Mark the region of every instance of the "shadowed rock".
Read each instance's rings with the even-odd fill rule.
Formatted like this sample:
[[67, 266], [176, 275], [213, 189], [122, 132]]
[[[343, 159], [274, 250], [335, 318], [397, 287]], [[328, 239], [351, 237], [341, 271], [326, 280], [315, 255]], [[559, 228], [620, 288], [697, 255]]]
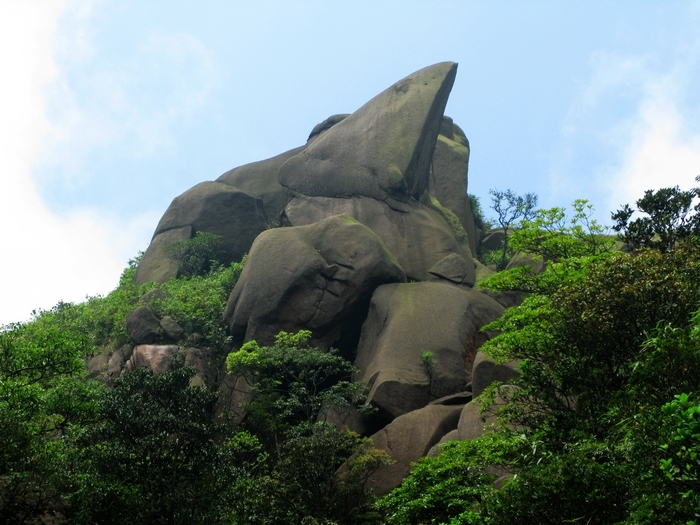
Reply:
[[312, 224], [332, 215], [347, 214], [368, 227], [378, 236], [396, 257], [410, 279], [423, 281], [431, 279], [430, 268], [450, 254], [456, 254], [466, 262], [464, 284], [472, 287], [476, 278], [473, 260], [468, 252], [468, 247], [458, 241], [453, 230], [438, 211], [430, 207], [414, 201], [400, 205], [401, 209], [397, 209], [384, 202], [367, 197], [358, 196], [349, 198], [310, 197], [298, 195], [291, 200], [285, 211], [288, 222], [294, 226]]
[[411, 470], [411, 463], [426, 455], [431, 448], [446, 434], [456, 428], [462, 408], [461, 406], [430, 405], [422, 409], [417, 410], [399, 417], [386, 427], [370, 437], [375, 447], [388, 453], [396, 463], [382, 467], [369, 478], [368, 485], [379, 496], [384, 495], [399, 485]]
[[517, 369], [518, 363], [515, 361], [510, 361], [502, 364], [498, 364], [492, 359], [481, 352], [478, 352], [474, 361], [472, 373], [472, 386], [473, 396], [476, 397], [481, 394], [484, 390], [494, 382], [503, 383], [507, 383], [511, 380], [519, 376]]
[[419, 200], [428, 189], [430, 165], [445, 106], [455, 77], [457, 65], [451, 62], [444, 62], [420, 70], [398, 82], [371, 100], [355, 112], [312, 141], [304, 151], [286, 161], [279, 169], [279, 183], [291, 190], [308, 196], [327, 197], [348, 197], [361, 195], [380, 200], [395, 200], [406, 202], [411, 198]]
[[[468, 288], [442, 282], [422, 282], [406, 284], [390, 284], [379, 287], [373, 295], [367, 320], [363, 326], [355, 364], [360, 370], [356, 378], [367, 383], [369, 388], [368, 401], [378, 408], [385, 419], [390, 420], [424, 406], [434, 399], [463, 391], [468, 381], [465, 364], [473, 355], [481, 326], [499, 317], [504, 308], [485, 295]], [[422, 354], [427, 351], [432, 352], [430, 371]]]
[[348, 216], [335, 216], [308, 226], [281, 228], [266, 231], [258, 237], [252, 247], [245, 267], [229, 298], [224, 316], [235, 341], [255, 340], [262, 344], [271, 344], [279, 330], [294, 331], [307, 328], [313, 332], [313, 343], [325, 347], [337, 340], [343, 328], [343, 321], [348, 318], [360, 301], [368, 297], [377, 286], [385, 283], [405, 281], [405, 273], [392, 254], [372, 231]]
[[433, 155], [430, 182], [430, 195], [438, 200], [440, 204], [454, 213], [469, 237], [469, 246], [471, 254], [476, 256], [478, 235], [475, 226], [469, 199], [467, 195], [468, 183], [468, 167], [470, 151], [469, 143], [463, 131], [446, 115], [443, 119]]
[[266, 214], [269, 220], [275, 223], [279, 222], [281, 213], [289, 200], [289, 190], [278, 183], [278, 174], [280, 166], [290, 158], [304, 150], [306, 146], [301, 146], [265, 160], [244, 165], [228, 171], [220, 176], [217, 181], [234, 187], [254, 197], [262, 200]]
[[174, 199], [157, 226], [152, 242], [139, 265], [135, 278], [137, 284], [155, 280], [161, 282], [177, 275], [177, 266], [163, 259], [168, 259], [164, 249], [165, 240], [155, 240], [167, 232], [177, 230], [177, 240], [184, 240], [187, 232], [192, 236], [198, 231], [207, 232], [222, 236], [221, 248], [223, 256], [220, 262], [226, 265], [234, 261], [239, 261], [249, 249], [256, 236], [267, 228], [267, 220], [263, 207], [262, 201], [226, 184], [215, 182], [202, 182]]
[[129, 313], [126, 318], [126, 329], [130, 337], [137, 345], [155, 342], [159, 335], [160, 322], [149, 308], [145, 306], [141, 306]]

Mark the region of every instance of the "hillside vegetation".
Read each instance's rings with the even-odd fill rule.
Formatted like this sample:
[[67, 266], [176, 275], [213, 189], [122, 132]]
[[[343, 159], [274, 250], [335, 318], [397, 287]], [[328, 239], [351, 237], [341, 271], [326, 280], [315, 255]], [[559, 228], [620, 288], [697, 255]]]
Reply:
[[[250, 340], [234, 353], [223, 317], [224, 307], [246, 261], [224, 266], [217, 263], [216, 239], [196, 236], [187, 244], [173, 244], [169, 250], [186, 271], [163, 283], [134, 284], [135, 261], [125, 270], [118, 287], [106, 297], [93, 297], [80, 304], [60, 303], [51, 310], [36, 312], [31, 322], [5, 326], [0, 333], [0, 511], [1, 523], [152, 524], [201, 523], [258, 524], [695, 524], [700, 512], [700, 219], [692, 205], [700, 191], [649, 191], [637, 204], [644, 216], [634, 221], [628, 206], [613, 216], [627, 252], [592, 219], [589, 203], [576, 201], [570, 218], [561, 208], [533, 211], [510, 234], [508, 248], [544, 260], [544, 271], [537, 273], [525, 265], [496, 273], [480, 285], [492, 292], [523, 292], [523, 302], [483, 329], [500, 333], [480, 349], [499, 362], [519, 362], [519, 375], [507, 385], [493, 384], [476, 400], [494, 423], [491, 431], [476, 439], [443, 443], [438, 456], [421, 459], [401, 485], [377, 501], [365, 485], [372, 474], [391, 460], [368, 439], [329, 422], [351, 410], [372, 411], [364, 402], [365, 385], [351, 380], [356, 369], [335, 350], [323, 351], [309, 345], [311, 332], [282, 333], [267, 347]], [[227, 372], [240, 379], [236, 387], [248, 393], [245, 418], [217, 406], [220, 395], [182, 360], [160, 375], [144, 367], [118, 376], [90, 376], [88, 361], [113, 357], [131, 340], [125, 326], [127, 315], [142, 304], [162, 318], [171, 317], [183, 331], [179, 347], [207, 349], [219, 374]], [[160, 331], [156, 343], [173, 343]]]

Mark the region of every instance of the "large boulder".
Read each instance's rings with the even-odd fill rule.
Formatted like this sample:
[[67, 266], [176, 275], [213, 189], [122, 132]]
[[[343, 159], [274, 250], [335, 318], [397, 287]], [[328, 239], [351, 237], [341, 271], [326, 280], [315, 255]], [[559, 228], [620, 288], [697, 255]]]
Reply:
[[160, 321], [147, 306], [141, 306], [130, 312], [126, 318], [126, 328], [127, 332], [131, 338], [137, 345], [155, 342], [160, 334]]
[[294, 192], [317, 197], [349, 197], [361, 195], [380, 200], [395, 200], [406, 202], [411, 198], [419, 200], [428, 189], [430, 165], [445, 106], [455, 78], [457, 65], [451, 62], [444, 62], [420, 70], [398, 82], [371, 100], [351, 115], [336, 124], [312, 141], [304, 151], [286, 161], [279, 169], [279, 182]]
[[469, 199], [467, 195], [468, 183], [468, 165], [470, 152], [469, 143], [463, 131], [446, 115], [443, 119], [433, 155], [432, 169], [430, 181], [430, 195], [438, 200], [442, 206], [452, 211], [458, 219], [469, 237], [469, 247], [472, 254], [477, 255], [477, 235]]
[[239, 261], [249, 249], [257, 235], [267, 228], [268, 224], [262, 201], [226, 184], [218, 182], [202, 182], [174, 199], [155, 230], [153, 241], [145, 253], [135, 276], [135, 281], [139, 284], [153, 280], [161, 282], [177, 275], [177, 265], [167, 261], [168, 257], [164, 249], [164, 241], [159, 237], [171, 231], [177, 232], [175, 240], [186, 240], [199, 231], [206, 232], [222, 236], [222, 264], [228, 264], [234, 261]]
[[307, 226], [280, 228], [266, 231], [257, 238], [250, 251], [246, 266], [229, 298], [224, 315], [235, 341], [255, 340], [262, 344], [271, 344], [279, 331], [312, 330], [312, 343], [325, 347], [338, 341], [342, 334], [345, 321], [351, 318], [356, 308], [366, 302], [375, 288], [381, 284], [406, 281], [405, 273], [393, 255], [372, 231], [348, 216], [335, 216]]
[[511, 361], [501, 364], [498, 363], [481, 352], [477, 352], [472, 369], [472, 391], [473, 397], [479, 396], [485, 389], [495, 382], [504, 384], [519, 376], [517, 361]]
[[[471, 363], [481, 337], [479, 330], [485, 324], [499, 317], [504, 310], [502, 306], [478, 291], [445, 282], [420, 282], [404, 284], [390, 284], [379, 287], [372, 296], [368, 317], [362, 328], [355, 366], [360, 370], [355, 379], [368, 383], [368, 399], [387, 421], [422, 407], [434, 399], [463, 391], [468, 381], [465, 363]], [[430, 360], [423, 357], [425, 352], [431, 352]]]
[[148, 367], [153, 373], [160, 374], [166, 372], [171, 369], [174, 360], [181, 354], [182, 350], [176, 345], [157, 345], [143, 344], [135, 347], [129, 359], [125, 364], [123, 371], [128, 372], [136, 370], [143, 367]]
[[[461, 412], [457, 428], [459, 440], [469, 440], [474, 439], [491, 431], [497, 423], [496, 413], [505, 403], [504, 397], [497, 393], [494, 404], [485, 411], [483, 409], [483, 405], [479, 400], [475, 400], [465, 405]], [[512, 385], [503, 385], [499, 391], [507, 397], [516, 387]], [[516, 429], [520, 427], [512, 427]]]
[[193, 236], [193, 231], [192, 226], [188, 225], [180, 228], [171, 229], [155, 235], [141, 259], [138, 266], [134, 279], [137, 284], [141, 284], [152, 281], [162, 283], [177, 275], [179, 268], [179, 262], [169, 257], [166, 248], [171, 243], [187, 241]]
[[467, 245], [458, 240], [453, 229], [438, 210], [416, 201], [401, 204], [399, 209], [385, 202], [368, 197], [358, 196], [349, 198], [309, 197], [298, 195], [290, 201], [285, 210], [288, 223], [294, 226], [312, 224], [332, 215], [345, 214], [349, 215], [372, 230], [396, 257], [405, 271], [409, 279], [422, 281], [431, 279], [430, 270], [439, 262], [451, 254], [455, 254], [464, 260], [466, 275], [462, 283], [472, 287], [476, 278], [474, 264]]
[[251, 163], [229, 170], [220, 176], [217, 181], [237, 188], [252, 196], [262, 200], [266, 214], [271, 222], [276, 223], [280, 221], [280, 215], [289, 200], [289, 190], [278, 183], [278, 174], [280, 166], [290, 158], [304, 150], [306, 146], [301, 146], [265, 160]]
[[456, 428], [462, 408], [461, 406], [430, 405], [422, 409], [411, 412], [398, 418], [383, 429], [371, 436], [374, 446], [379, 449], [384, 451], [394, 460], [393, 464], [382, 467], [370, 477], [367, 485], [379, 496], [386, 494], [399, 485], [411, 470], [411, 463], [428, 454], [431, 448], [445, 435]]

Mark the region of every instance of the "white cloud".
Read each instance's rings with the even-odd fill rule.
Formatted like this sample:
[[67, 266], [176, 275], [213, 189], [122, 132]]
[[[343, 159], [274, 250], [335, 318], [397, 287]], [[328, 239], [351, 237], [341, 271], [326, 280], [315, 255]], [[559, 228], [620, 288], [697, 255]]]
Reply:
[[610, 209], [615, 210], [625, 203], [632, 204], [643, 195], [645, 190], [677, 186], [686, 189], [697, 186], [694, 179], [700, 172], [700, 135], [689, 130], [685, 119], [678, 109], [674, 100], [661, 90], [655, 90], [640, 104], [630, 132], [628, 145], [623, 149], [621, 165], [610, 174]]
[[18, 0], [3, 6], [0, 21], [0, 60], [5, 81], [0, 84], [0, 163], [3, 171], [0, 177], [0, 221], [3, 225], [2, 254], [0, 261], [0, 324], [27, 319], [32, 309], [52, 307], [58, 300], [79, 301], [87, 294], [106, 293], [115, 286], [128, 256], [136, 253], [138, 239], [145, 239], [156, 218], [152, 216], [136, 218], [130, 224], [120, 225], [112, 218], [103, 216], [98, 210], [74, 210], [64, 216], [50, 212], [39, 196], [32, 178], [32, 169], [41, 154], [47, 138], [58, 131], [46, 116], [44, 88], [60, 76], [53, 55], [58, 19], [70, 11], [89, 9], [89, 2], [71, 3], [48, 0]]
[[[94, 175], [84, 164], [86, 158], [95, 151], [107, 151], [111, 154], [141, 159], [157, 153], [172, 152], [176, 147], [174, 135], [179, 120], [195, 112], [207, 102], [217, 77], [213, 59], [204, 45], [192, 35], [183, 33], [169, 34], [154, 32], [133, 50], [127, 49], [124, 53], [137, 59], [125, 64], [116, 64], [100, 60], [90, 63], [96, 53], [85, 35], [90, 33], [85, 13], [79, 13], [61, 37], [60, 63], [66, 67], [47, 91], [48, 103], [55, 129], [49, 138], [43, 159], [43, 176], [79, 185], [84, 183]], [[73, 32], [73, 25], [83, 29]]]
[[[562, 146], [557, 153], [551, 178], [552, 192], [567, 193], [573, 189], [591, 196], [602, 211], [601, 219], [607, 223], [608, 211], [613, 211], [628, 203], [632, 205], [649, 189], [678, 186], [685, 190], [695, 186], [695, 176], [700, 174], [700, 128], [697, 124], [700, 107], [696, 93], [697, 83], [700, 79], [700, 40], [678, 38], [680, 44], [642, 54], [628, 54], [607, 50], [599, 50], [591, 54], [589, 75], [571, 106], [561, 128]], [[692, 28], [698, 25], [690, 21]]]

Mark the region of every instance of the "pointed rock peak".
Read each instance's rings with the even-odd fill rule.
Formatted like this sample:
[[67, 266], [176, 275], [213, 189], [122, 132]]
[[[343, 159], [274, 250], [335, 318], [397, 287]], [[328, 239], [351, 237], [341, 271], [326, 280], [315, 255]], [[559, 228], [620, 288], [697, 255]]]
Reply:
[[340, 121], [316, 137], [304, 151], [286, 161], [279, 169], [279, 182], [293, 191], [309, 196], [340, 197], [362, 195], [385, 201], [396, 200], [406, 202], [411, 198], [419, 200], [428, 188], [431, 159], [442, 121], [443, 113], [456, 75], [457, 63], [443, 62], [420, 70], [406, 77], [372, 99], [354, 113]]

